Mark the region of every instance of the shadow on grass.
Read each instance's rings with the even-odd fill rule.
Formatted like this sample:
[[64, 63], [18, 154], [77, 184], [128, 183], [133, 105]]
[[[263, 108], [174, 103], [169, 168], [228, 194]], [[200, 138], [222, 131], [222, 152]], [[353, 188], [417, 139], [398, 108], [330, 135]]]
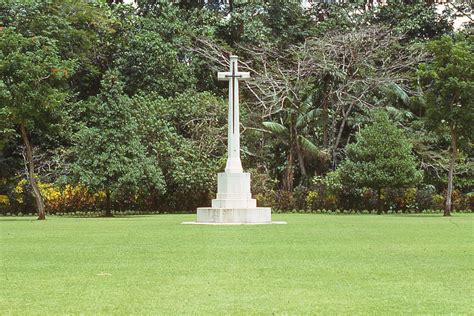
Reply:
[[[150, 217], [153, 215], [121, 215], [123, 216], [107, 217], [101, 217], [79, 216], [49, 216], [43, 221], [54, 220], [59, 218], [70, 219], [78, 219], [82, 220], [85, 219], [98, 220], [102, 220], [127, 219], [142, 218], [146, 217]], [[42, 222], [36, 218], [32, 217], [8, 217], [4, 216], [6, 217], [0, 217], [0, 222]]]
[[443, 215], [441, 214], [387, 214], [384, 216], [388, 217], [393, 216], [393, 217], [402, 218], [410, 218], [421, 217], [419, 218], [428, 217], [432, 217], [434, 218], [439, 217], [443, 217]]
[[465, 216], [466, 215], [473, 214], [471, 213], [452, 213], [451, 216], [448, 216], [444, 217], [442, 213], [434, 214], [418, 214], [414, 213], [416, 214], [386, 214], [386, 216], [388, 216], [392, 215], [398, 218], [404, 217], [408, 218], [419, 217], [423, 217], [442, 218], [447, 218], [447, 219], [455, 217]]
[[6, 217], [0, 217], [0, 222], [4, 221], [4, 222], [21, 221], [38, 221], [37, 218], [33, 217], [10, 217], [4, 216]]

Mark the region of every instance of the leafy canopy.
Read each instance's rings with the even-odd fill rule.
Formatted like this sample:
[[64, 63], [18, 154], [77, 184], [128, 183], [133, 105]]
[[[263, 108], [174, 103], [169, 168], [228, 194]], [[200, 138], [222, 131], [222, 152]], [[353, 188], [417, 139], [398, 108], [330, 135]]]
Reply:
[[433, 54], [433, 59], [431, 63], [421, 65], [418, 72], [424, 91], [424, 102], [426, 111], [425, 119], [428, 127], [432, 130], [440, 134], [444, 134], [451, 129], [461, 143], [459, 145], [467, 144], [472, 141], [472, 128], [474, 124], [474, 44], [473, 37], [459, 35], [454, 38], [445, 36], [428, 44], [428, 49]]
[[375, 112], [373, 115], [373, 122], [361, 130], [356, 136], [356, 142], [346, 146], [347, 157], [341, 164], [337, 171], [339, 173], [344, 186], [351, 188], [360, 188], [364, 187], [376, 190], [387, 188], [400, 188], [412, 186], [418, 183], [421, 179], [421, 172], [418, 170], [414, 155], [412, 153], [412, 145], [402, 130], [398, 129], [389, 119], [386, 113], [382, 112]]
[[74, 136], [74, 145], [71, 152], [73, 160], [70, 166], [70, 177], [74, 182], [82, 184], [96, 191], [110, 192], [111, 199], [129, 198], [138, 195], [143, 195], [153, 191], [163, 193], [165, 189], [164, 179], [157, 160], [147, 154], [146, 146], [142, 143], [139, 133], [139, 123], [135, 118], [135, 110], [129, 97], [123, 93], [123, 84], [120, 80], [116, 71], [109, 71], [102, 82], [102, 91], [99, 96], [89, 101], [89, 117], [82, 127]]
[[69, 79], [70, 89], [83, 97], [97, 94], [101, 78], [110, 61], [111, 56], [116, 47], [121, 44], [120, 37], [122, 26], [120, 12], [111, 13], [109, 7], [98, 1], [52, 0], [10, 0], [8, 1], [0, 1], [0, 25], [14, 28], [19, 33], [26, 37], [33, 37], [38, 36], [54, 41], [57, 53], [65, 60], [71, 59], [76, 61], [77, 65], [76, 70]]
[[17, 32], [14, 28], [8, 27], [0, 30], [0, 123], [0, 131], [12, 130], [11, 128], [20, 125], [31, 128], [47, 129], [58, 105], [62, 103], [68, 94], [66, 80], [74, 70], [74, 60], [64, 60], [59, 56], [55, 41], [41, 36], [26, 37]]

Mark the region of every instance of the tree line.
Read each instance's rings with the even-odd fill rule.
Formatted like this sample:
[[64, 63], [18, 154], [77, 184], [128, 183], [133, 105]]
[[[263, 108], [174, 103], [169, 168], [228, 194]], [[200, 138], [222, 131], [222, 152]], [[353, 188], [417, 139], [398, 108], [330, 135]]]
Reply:
[[226, 156], [226, 87], [216, 81], [216, 72], [226, 68], [229, 54], [239, 54], [242, 66], [254, 78], [242, 88], [242, 153], [244, 167], [252, 172], [253, 189], [259, 202], [280, 209], [350, 209], [418, 211], [431, 208], [443, 208], [446, 216], [454, 208], [472, 210], [472, 183], [473, 70], [473, 48], [472, 25], [453, 31], [452, 21], [458, 9], [438, 13], [433, 6], [422, 1], [392, 2], [380, 8], [356, 4], [317, 4], [306, 10], [290, 1], [233, 2], [231, 9], [200, 3], [176, 3], [140, 0], [135, 7], [111, 1], [35, 0], [5, 0], [0, 2], [0, 210], [4, 213], [30, 213], [34, 207], [42, 220], [48, 212], [102, 211], [109, 216], [116, 210], [190, 211], [209, 204], [215, 189], [215, 175], [224, 168]]

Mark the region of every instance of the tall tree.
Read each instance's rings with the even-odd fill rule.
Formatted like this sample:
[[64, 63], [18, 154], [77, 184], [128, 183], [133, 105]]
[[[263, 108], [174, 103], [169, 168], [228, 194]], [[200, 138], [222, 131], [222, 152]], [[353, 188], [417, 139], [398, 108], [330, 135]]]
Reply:
[[472, 128], [474, 124], [474, 41], [472, 36], [466, 37], [459, 35], [454, 38], [445, 36], [428, 44], [428, 48], [434, 57], [431, 63], [421, 65], [419, 71], [422, 86], [425, 92], [424, 99], [426, 110], [425, 116], [427, 127], [442, 136], [447, 135], [450, 140], [450, 157], [444, 216], [450, 216], [452, 205], [453, 178], [460, 149], [472, 146]]
[[225, 137], [226, 107], [222, 105], [224, 101], [208, 93], [198, 93], [190, 89], [172, 98], [164, 98], [151, 94], [140, 94], [133, 97], [133, 106], [137, 111], [135, 120], [140, 121], [139, 132], [143, 143], [147, 145], [149, 157], [154, 157], [161, 168], [166, 185], [166, 195], [150, 195], [157, 208], [166, 206], [168, 211], [175, 210], [179, 211], [191, 210], [200, 205], [204, 205], [208, 203], [209, 192], [214, 189], [216, 173], [223, 168], [226, 144]]
[[125, 35], [126, 41], [118, 51], [114, 64], [115, 68], [119, 70], [125, 81], [125, 92], [132, 96], [139, 91], [153, 92], [166, 97], [195, 86], [196, 80], [193, 75], [193, 66], [192, 61], [182, 48], [190, 41], [191, 28], [189, 24], [180, 17], [180, 9], [174, 6], [163, 4], [158, 14], [154, 16], [136, 17]]
[[120, 81], [118, 71], [109, 71], [102, 82], [101, 94], [87, 103], [87, 120], [74, 136], [74, 144], [71, 150], [72, 161], [69, 167], [69, 180], [84, 185], [95, 192], [101, 191], [106, 194], [106, 216], [112, 216], [112, 207], [114, 202], [129, 199], [153, 192], [163, 193], [165, 189], [163, 175], [157, 160], [147, 155], [147, 147], [142, 143], [139, 131], [140, 122], [136, 120], [135, 110], [129, 97], [123, 93], [123, 83]]
[[372, 123], [361, 130], [356, 136], [356, 142], [346, 146], [346, 158], [337, 169], [344, 186], [351, 188], [370, 188], [374, 190], [378, 193], [378, 205], [379, 213], [382, 209], [381, 196], [383, 189], [392, 188], [403, 188], [415, 185], [421, 180], [422, 174], [417, 168], [417, 164], [414, 156], [412, 153], [412, 145], [402, 130], [396, 127], [389, 119], [387, 114], [377, 110], [373, 115]]
[[39, 130], [47, 130], [57, 108], [64, 100], [68, 94], [66, 82], [68, 77], [73, 73], [74, 63], [69, 60], [61, 60], [55, 42], [40, 36], [26, 37], [18, 33], [12, 28], [5, 28], [0, 30], [0, 121], [8, 122], [21, 136], [25, 149], [25, 162], [27, 166], [29, 184], [32, 188], [39, 220], [45, 219], [45, 208], [42, 196], [38, 187], [36, 180], [34, 158], [34, 148], [31, 135], [32, 131]]
[[0, 24], [6, 27], [14, 27], [17, 32], [27, 37], [38, 36], [43, 36], [55, 41], [58, 54], [64, 59], [73, 59], [77, 61], [76, 71], [70, 76], [69, 81], [70, 88], [82, 99], [98, 93], [98, 89], [102, 75], [110, 65], [113, 53], [121, 43], [123, 29], [127, 28], [127, 18], [130, 14], [125, 6], [116, 7], [113, 10], [97, 1], [53, 0], [44, 1], [36, 0], [29, 1], [21, 0], [12, 0], [10, 1], [0, 1]]
[[405, 40], [410, 41], [415, 41], [424, 40], [437, 37], [452, 31], [452, 27], [449, 15], [445, 12], [437, 12], [436, 6], [427, 3], [427, 1], [415, 0], [411, 1], [392, 1], [388, 4], [380, 7], [380, 9], [374, 11], [371, 17], [372, 22], [388, 26], [398, 34], [402, 35]]

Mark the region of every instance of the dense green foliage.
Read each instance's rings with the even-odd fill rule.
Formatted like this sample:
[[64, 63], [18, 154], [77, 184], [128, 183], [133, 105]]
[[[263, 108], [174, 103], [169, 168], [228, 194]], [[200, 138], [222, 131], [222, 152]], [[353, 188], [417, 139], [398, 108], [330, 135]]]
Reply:
[[6, 142], [13, 132], [13, 128], [17, 130], [21, 136], [25, 150], [24, 157], [27, 174], [40, 220], [45, 218], [44, 202], [35, 177], [35, 166], [33, 158], [33, 146], [31, 142], [30, 131], [35, 130], [43, 131], [48, 130], [58, 115], [57, 107], [64, 102], [68, 94], [66, 80], [72, 72], [73, 60], [63, 60], [58, 53], [55, 41], [43, 36], [26, 37], [19, 33], [12, 27], [3, 28], [0, 34], [0, 119], [1, 123], [0, 130], [1, 144]]
[[447, 200], [444, 214], [448, 216], [451, 209], [451, 200], [455, 167], [459, 154], [463, 148], [468, 155], [473, 153], [472, 131], [474, 119], [474, 42], [472, 37], [464, 38], [459, 34], [455, 39], [445, 36], [430, 43], [427, 47], [433, 55], [433, 63], [421, 65], [419, 73], [425, 89], [425, 98], [424, 102], [426, 110], [425, 117], [427, 127], [441, 136], [448, 135], [450, 142], [450, 159], [448, 179]]
[[177, 215], [98, 219], [87, 219], [50, 217], [47, 222], [36, 222], [31, 218], [2, 218], [0, 222], [0, 245], [3, 279], [0, 283], [0, 311], [5, 314], [154, 314], [158, 312], [165, 314], [372, 314], [471, 314], [473, 289], [472, 256], [474, 249], [472, 241], [473, 214], [460, 215], [446, 220], [437, 216], [402, 215], [398, 216], [343, 216], [286, 214], [274, 216], [275, 220], [285, 220], [289, 225], [235, 226], [187, 226], [179, 223], [195, 219], [193, 215]]
[[83, 96], [94, 95], [98, 93], [101, 77], [111, 63], [113, 52], [122, 40], [124, 22], [118, 10], [113, 14], [97, 1], [53, 0], [33, 0], [29, 1], [3, 0], [0, 3], [0, 22], [2, 26], [14, 28], [19, 33], [28, 38], [39, 36], [46, 38], [55, 43], [57, 53], [64, 59], [71, 59], [76, 61], [77, 65], [76, 71], [71, 74], [69, 88]]
[[175, 18], [178, 14], [178, 9], [172, 6], [167, 6], [160, 11], [160, 18], [150, 17], [135, 17], [124, 35], [124, 44], [118, 48], [114, 64], [123, 76], [126, 84], [125, 89], [131, 96], [138, 91], [153, 92], [162, 96], [171, 96], [178, 92], [194, 87], [196, 79], [193, 75], [193, 67], [184, 61], [185, 56], [181, 48], [188, 43], [190, 34], [186, 31], [186, 21]]
[[382, 7], [379, 13], [373, 19], [378, 23], [386, 23], [393, 27], [395, 31], [403, 35], [406, 40], [415, 40], [431, 38], [444, 34], [450, 30], [450, 24], [448, 19], [444, 16], [439, 14], [434, 10], [426, 10], [426, 3], [419, 1], [413, 1], [413, 5], [407, 5], [401, 2], [395, 5]]
[[412, 153], [412, 146], [402, 130], [392, 124], [385, 113], [375, 113], [369, 126], [363, 128], [356, 136], [356, 142], [346, 146], [346, 158], [337, 169], [342, 184], [349, 190], [354, 190], [358, 193], [365, 188], [371, 188], [377, 191], [380, 199], [382, 189], [395, 188], [407, 188], [416, 186], [421, 179], [421, 174], [417, 169], [415, 158]]
[[[138, 1], [136, 8], [118, 1], [28, 0], [0, 0], [0, 201], [0, 213], [29, 213], [44, 202], [47, 212], [103, 210], [112, 205], [116, 210], [165, 211], [188, 211], [209, 204], [216, 187], [215, 176], [226, 164], [226, 86], [217, 83], [216, 72], [225, 68], [228, 53], [240, 55], [243, 69], [251, 72], [253, 80], [242, 86], [242, 157], [244, 168], [253, 173], [253, 190], [259, 202], [280, 209], [309, 209], [328, 208], [374, 209], [380, 207], [377, 196], [383, 200], [384, 209], [409, 210], [438, 209], [449, 203], [456, 209], [472, 209], [472, 135], [468, 128], [473, 125], [472, 37], [470, 27], [456, 32], [452, 29], [452, 12], [437, 13], [434, 7], [420, 1], [392, 1], [385, 7], [361, 6], [356, 2], [338, 5], [318, 4], [307, 10], [289, 1], [264, 1], [260, 3], [234, 1], [227, 7], [196, 1], [177, 3], [149, 0]], [[400, 130], [395, 131], [385, 123], [371, 132], [369, 139], [385, 140], [390, 135], [393, 144], [368, 141], [359, 152], [369, 155], [372, 149], [383, 161], [381, 147], [395, 164], [363, 160], [371, 165], [374, 173], [358, 174], [348, 170], [356, 150], [357, 133], [372, 121], [371, 113], [375, 109], [385, 112]], [[451, 168], [446, 148], [453, 149], [450, 127], [456, 134], [455, 168]]]
[[[123, 84], [116, 72], [108, 72], [102, 83], [102, 90], [98, 97], [88, 102], [85, 113], [87, 120], [80, 127], [78, 132], [73, 135], [74, 144], [71, 149], [72, 162], [70, 164], [70, 179], [87, 187], [91, 190], [96, 192], [100, 191], [105, 192], [107, 200], [116, 201], [122, 199], [128, 200], [148, 195], [151, 191], [161, 193], [165, 191], [163, 176], [157, 160], [147, 154], [146, 145], [142, 143], [140, 136], [138, 115], [134, 113], [136, 109], [129, 97], [123, 94]], [[111, 205], [108, 205], [107, 210], [111, 210]]]
[[433, 55], [433, 62], [421, 65], [418, 73], [421, 78], [425, 92], [426, 119], [429, 128], [441, 133], [448, 133], [452, 129], [458, 139], [459, 145], [466, 147], [469, 143], [472, 130], [472, 124], [474, 120], [474, 99], [472, 98], [474, 94], [474, 40], [472, 36], [464, 37], [460, 35], [454, 38], [445, 36], [428, 44], [428, 49]]
[[20, 125], [30, 128], [47, 129], [54, 120], [58, 106], [64, 101], [67, 94], [65, 81], [72, 71], [73, 61], [62, 60], [58, 53], [55, 41], [43, 36], [37, 36], [30, 38], [26, 37], [19, 33], [13, 28], [4, 28], [0, 34], [0, 106], [2, 110], [0, 120], [2, 124], [2, 128], [13, 127]]

